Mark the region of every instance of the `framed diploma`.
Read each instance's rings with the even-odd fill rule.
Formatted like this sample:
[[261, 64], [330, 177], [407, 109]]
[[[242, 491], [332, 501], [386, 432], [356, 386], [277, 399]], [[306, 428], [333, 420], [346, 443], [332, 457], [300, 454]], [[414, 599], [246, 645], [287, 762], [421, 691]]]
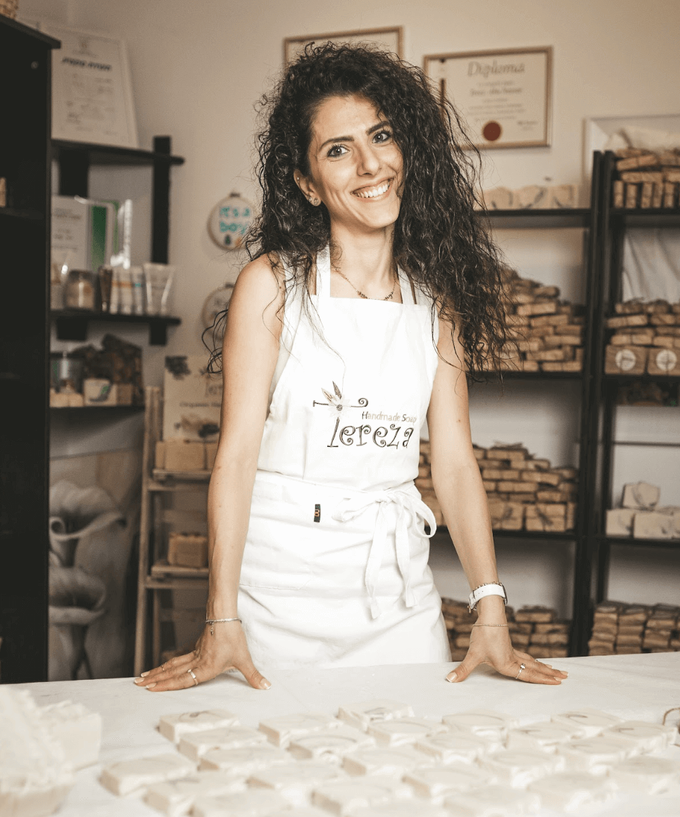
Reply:
[[284, 65], [290, 64], [304, 50], [305, 46], [312, 42], [321, 43], [330, 41], [338, 44], [345, 43], [354, 44], [367, 43], [378, 46], [383, 49], [401, 56], [402, 52], [402, 27], [380, 28], [325, 34], [297, 36], [284, 39]]
[[52, 57], [52, 138], [57, 139], [132, 148], [139, 148], [126, 50], [123, 41], [105, 35], [82, 32], [50, 23], [45, 25], [46, 32], [62, 41], [61, 49], [54, 51]]
[[550, 146], [551, 131], [552, 47], [529, 48], [428, 55], [424, 57], [424, 71], [437, 86], [442, 99], [448, 98], [467, 123], [473, 143], [480, 148], [505, 148]]

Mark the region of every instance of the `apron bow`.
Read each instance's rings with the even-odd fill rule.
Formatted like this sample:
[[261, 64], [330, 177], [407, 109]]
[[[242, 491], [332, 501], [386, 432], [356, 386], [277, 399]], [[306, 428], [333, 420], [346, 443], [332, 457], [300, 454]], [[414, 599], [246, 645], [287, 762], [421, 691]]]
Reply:
[[382, 610], [376, 595], [376, 587], [387, 540], [387, 526], [386, 509], [389, 504], [395, 504], [397, 508], [397, 518], [395, 530], [396, 558], [404, 584], [403, 596], [406, 607], [410, 608], [417, 606], [411, 584], [410, 558], [408, 528], [411, 521], [416, 522], [419, 517], [429, 526], [428, 537], [432, 537], [436, 531], [436, 521], [430, 508], [410, 491], [399, 488], [380, 491], [366, 492], [361, 496], [345, 497], [339, 504], [332, 517], [341, 523], [354, 519], [378, 503], [375, 527], [366, 565], [364, 582], [368, 596], [371, 614], [374, 619], [381, 615]]

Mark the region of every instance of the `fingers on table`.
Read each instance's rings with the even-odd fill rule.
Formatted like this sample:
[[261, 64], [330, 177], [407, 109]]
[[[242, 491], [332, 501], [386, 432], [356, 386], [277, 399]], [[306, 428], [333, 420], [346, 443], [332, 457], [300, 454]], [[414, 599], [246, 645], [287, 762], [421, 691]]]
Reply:
[[508, 672], [507, 675], [513, 675], [519, 681], [536, 684], [559, 685], [567, 676], [567, 674], [528, 656], [521, 655], [513, 666], [514, 672]]

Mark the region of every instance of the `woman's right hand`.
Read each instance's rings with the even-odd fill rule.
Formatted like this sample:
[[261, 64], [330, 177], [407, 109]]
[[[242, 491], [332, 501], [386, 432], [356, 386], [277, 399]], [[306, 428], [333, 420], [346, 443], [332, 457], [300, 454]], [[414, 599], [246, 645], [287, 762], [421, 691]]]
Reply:
[[143, 673], [133, 683], [150, 691], [157, 692], [189, 688], [212, 679], [222, 673], [232, 669], [240, 671], [252, 687], [258, 689], [268, 689], [271, 685], [254, 666], [240, 622], [236, 621], [212, 625], [206, 625], [192, 652], [171, 659], [159, 667]]

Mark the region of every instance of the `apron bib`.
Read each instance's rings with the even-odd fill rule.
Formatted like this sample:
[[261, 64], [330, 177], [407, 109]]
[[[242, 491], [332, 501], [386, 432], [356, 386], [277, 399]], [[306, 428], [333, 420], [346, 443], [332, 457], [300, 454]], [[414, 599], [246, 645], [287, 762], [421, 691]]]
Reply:
[[403, 304], [372, 300], [330, 298], [330, 254], [328, 248], [317, 257], [317, 285], [310, 316], [303, 312], [299, 293], [287, 303], [280, 358], [260, 452], [240, 580], [239, 607], [254, 663], [263, 667], [340, 666], [449, 661], [450, 654], [438, 596], [428, 564], [429, 542], [424, 526], [436, 531], [435, 520], [412, 482], [418, 472], [420, 431], [427, 409], [437, 365], [431, 303], [415, 303], [409, 281], [399, 272]]

